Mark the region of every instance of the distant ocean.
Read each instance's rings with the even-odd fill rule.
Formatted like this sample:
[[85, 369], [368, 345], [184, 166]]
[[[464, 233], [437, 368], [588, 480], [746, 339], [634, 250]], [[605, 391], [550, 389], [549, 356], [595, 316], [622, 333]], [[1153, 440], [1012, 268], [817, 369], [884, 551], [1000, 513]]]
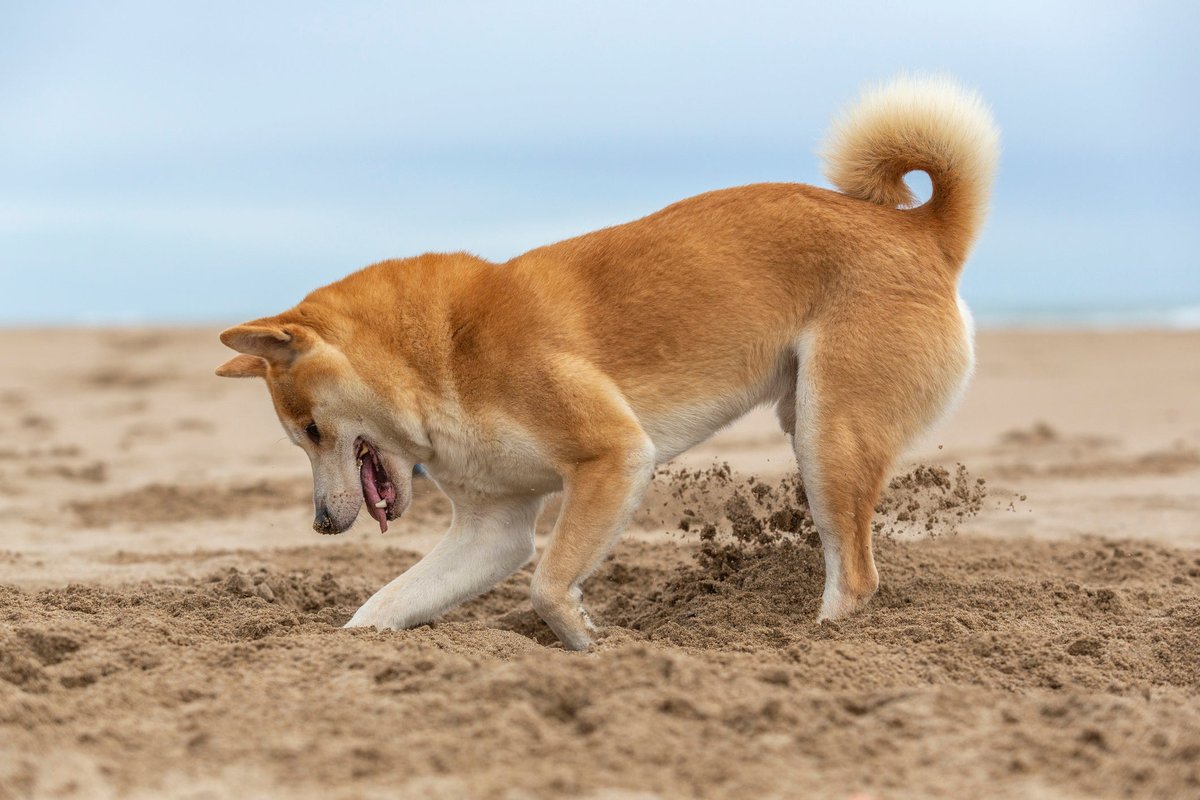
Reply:
[[994, 311], [972, 309], [977, 326], [984, 329], [1009, 328], [1076, 328], [1105, 330], [1134, 329], [1147, 329], [1191, 330], [1200, 329], [1200, 303], [1168, 308], [1108, 309], [1053, 309]]

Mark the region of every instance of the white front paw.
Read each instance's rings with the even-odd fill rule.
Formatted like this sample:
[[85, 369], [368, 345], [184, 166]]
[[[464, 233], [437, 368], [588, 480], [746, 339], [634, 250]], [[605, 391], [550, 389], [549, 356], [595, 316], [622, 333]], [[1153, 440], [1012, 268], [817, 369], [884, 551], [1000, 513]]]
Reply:
[[387, 616], [380, 611], [380, 603], [374, 601], [374, 597], [361, 606], [343, 627], [347, 628], [374, 627], [382, 630], [395, 627], [387, 621]]

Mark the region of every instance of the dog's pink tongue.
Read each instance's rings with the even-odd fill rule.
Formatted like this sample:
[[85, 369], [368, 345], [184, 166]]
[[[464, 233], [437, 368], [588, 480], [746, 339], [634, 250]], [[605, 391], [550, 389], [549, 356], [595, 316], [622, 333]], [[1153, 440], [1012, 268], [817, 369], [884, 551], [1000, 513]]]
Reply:
[[373, 458], [363, 458], [360, 475], [368, 513], [379, 523], [381, 532], [385, 534], [388, 528], [386, 514], [386, 508], [380, 508], [375, 505], [382, 499], [377, 487], [376, 476]]

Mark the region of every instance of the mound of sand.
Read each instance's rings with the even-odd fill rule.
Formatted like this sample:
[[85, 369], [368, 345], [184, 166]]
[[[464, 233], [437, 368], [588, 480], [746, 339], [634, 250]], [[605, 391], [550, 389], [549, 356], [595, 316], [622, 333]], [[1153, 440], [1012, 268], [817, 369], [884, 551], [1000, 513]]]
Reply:
[[[529, 568], [435, 624], [404, 633], [338, 629], [371, 591], [415, 561], [415, 553], [309, 549], [240, 554], [240, 566], [184, 581], [2, 592], [0, 719], [14, 744], [0, 759], [0, 780], [21, 795], [100, 785], [116, 792], [181, 791], [216, 780], [247, 793], [281, 791], [305, 795], [546, 796], [620, 790], [692, 796], [845, 795], [852, 789], [929, 796], [1023, 796], [1051, 785], [1072, 793], [1174, 796], [1200, 791], [1200, 713], [1191, 699], [1200, 680], [1200, 559], [1153, 545], [1110, 542], [1007, 544], [942, 536], [906, 542], [883, 536], [877, 549], [884, 585], [867, 612], [839, 624], [815, 624], [824, 571], [798, 481], [746, 479], [719, 469], [665, 475], [655, 493], [683, 504], [681, 527], [694, 532], [677, 543], [626, 542], [587, 585], [588, 603], [605, 629], [593, 653], [563, 652], [528, 606]], [[894, 481], [881, 505], [884, 526], [900, 518], [955, 520], [983, 503], [982, 487], [963, 472], [921, 468]]]

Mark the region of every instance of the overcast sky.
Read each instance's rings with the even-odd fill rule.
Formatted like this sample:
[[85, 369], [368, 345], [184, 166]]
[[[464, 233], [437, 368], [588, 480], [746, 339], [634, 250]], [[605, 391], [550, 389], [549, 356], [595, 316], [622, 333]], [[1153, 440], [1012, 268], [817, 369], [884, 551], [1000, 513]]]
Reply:
[[834, 113], [864, 86], [900, 71], [946, 71], [984, 92], [1002, 129], [1004, 152], [991, 221], [964, 275], [963, 294], [984, 319], [1015, 314], [1159, 309], [1200, 304], [1200, 14], [1195, 3], [826, 3], [697, 2], [315, 3], [9, 3], [0, 4], [0, 325], [33, 322], [233, 321], [284, 309], [312, 288], [373, 261], [430, 250], [467, 249], [501, 261], [543, 243], [644, 215], [674, 200], [714, 188], [772, 179], [823, 184], [815, 151]]

